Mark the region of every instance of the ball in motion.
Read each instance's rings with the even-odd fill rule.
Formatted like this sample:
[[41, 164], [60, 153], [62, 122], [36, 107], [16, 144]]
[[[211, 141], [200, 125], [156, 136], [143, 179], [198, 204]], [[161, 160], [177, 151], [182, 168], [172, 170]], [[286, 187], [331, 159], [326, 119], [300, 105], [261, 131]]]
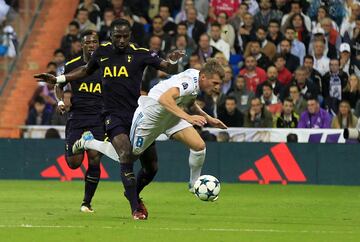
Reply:
[[215, 177], [210, 175], [201, 175], [195, 183], [194, 187], [195, 191], [195, 194], [200, 200], [205, 201], [215, 201], [218, 197], [220, 190], [220, 184], [219, 180]]

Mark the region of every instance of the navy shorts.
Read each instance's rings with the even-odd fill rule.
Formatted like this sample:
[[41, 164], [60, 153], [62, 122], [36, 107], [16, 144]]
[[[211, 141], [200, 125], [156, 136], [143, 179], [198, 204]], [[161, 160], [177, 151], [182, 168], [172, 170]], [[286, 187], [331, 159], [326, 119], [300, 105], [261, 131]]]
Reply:
[[[66, 136], [65, 141], [65, 148], [67, 156], [70, 156], [74, 155], [72, 151], [72, 147], [76, 140], [80, 139], [82, 135], [85, 131], [91, 131], [95, 139], [102, 141], [106, 140], [105, 128], [102, 122], [100, 122], [100, 124], [98, 119], [97, 122], [87, 122], [90, 120], [68, 120], [66, 124], [66, 128], [65, 133]], [[95, 123], [99, 123], [98, 125], [94, 125]]]
[[113, 138], [118, 135], [121, 134], [125, 134], [128, 136], [129, 136], [131, 127], [132, 118], [126, 118], [115, 115], [112, 115], [110, 114], [106, 116], [105, 121], [105, 127], [106, 133], [112, 143]]

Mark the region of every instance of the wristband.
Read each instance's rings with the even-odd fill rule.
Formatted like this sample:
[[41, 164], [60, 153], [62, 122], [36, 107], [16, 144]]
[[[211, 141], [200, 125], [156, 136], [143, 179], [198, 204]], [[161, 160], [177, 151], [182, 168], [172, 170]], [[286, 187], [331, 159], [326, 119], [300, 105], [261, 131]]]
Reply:
[[56, 82], [58, 83], [62, 83], [66, 82], [66, 78], [65, 75], [61, 75], [56, 77]]
[[178, 63], [178, 60], [174, 61], [169, 58], [169, 60], [168, 60], [170, 64], [174, 65]]
[[59, 101], [57, 105], [60, 106], [65, 106], [64, 102], [63, 101]]

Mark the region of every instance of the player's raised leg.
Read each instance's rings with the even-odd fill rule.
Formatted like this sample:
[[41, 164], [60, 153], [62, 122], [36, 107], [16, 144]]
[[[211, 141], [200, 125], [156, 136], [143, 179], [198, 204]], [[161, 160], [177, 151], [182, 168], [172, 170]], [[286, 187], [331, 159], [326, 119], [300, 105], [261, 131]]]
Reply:
[[200, 177], [203, 164], [204, 164], [206, 152], [206, 147], [205, 143], [196, 130], [192, 127], [187, 127], [179, 131], [172, 135], [173, 138], [185, 144], [190, 148], [189, 161], [190, 172], [189, 187], [190, 192], [193, 192], [193, 187], [196, 180]]

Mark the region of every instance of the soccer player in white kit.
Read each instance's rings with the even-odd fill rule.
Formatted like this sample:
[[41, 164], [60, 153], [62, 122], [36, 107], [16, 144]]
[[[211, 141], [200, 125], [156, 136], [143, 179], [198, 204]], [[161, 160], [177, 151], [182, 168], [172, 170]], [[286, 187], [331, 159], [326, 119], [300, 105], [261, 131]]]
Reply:
[[[139, 106], [135, 112], [132, 123], [130, 134], [130, 141], [132, 145], [134, 155], [139, 155], [151, 145], [160, 134], [164, 134], [185, 144], [190, 148], [189, 164], [190, 166], [190, 181], [189, 186], [191, 190], [195, 182], [200, 175], [202, 166], [204, 162], [206, 150], [205, 143], [192, 125], [204, 126], [207, 123], [212, 126], [225, 129], [226, 125], [218, 119], [212, 117], [205, 113], [194, 101], [201, 90], [210, 96], [215, 89], [219, 90], [224, 74], [224, 70], [216, 60], [212, 59], [207, 62], [200, 71], [195, 69], [189, 69], [161, 82], [152, 88], [147, 96], [141, 96], [138, 101]], [[199, 115], [191, 115], [185, 112], [184, 109], [193, 105]]]

